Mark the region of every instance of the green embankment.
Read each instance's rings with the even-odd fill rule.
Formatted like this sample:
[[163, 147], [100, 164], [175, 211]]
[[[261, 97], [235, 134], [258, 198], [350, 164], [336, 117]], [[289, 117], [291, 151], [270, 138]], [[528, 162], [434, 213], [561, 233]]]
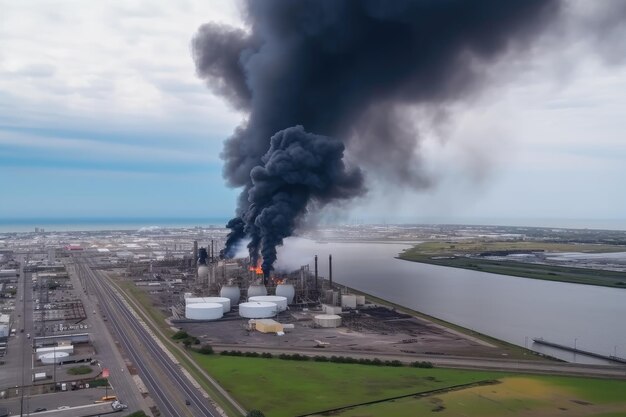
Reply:
[[593, 253], [602, 253], [626, 251], [626, 247], [613, 245], [574, 244], [561, 243], [516, 241], [510, 242], [494, 242], [473, 241], [469, 242], [427, 242], [419, 244], [399, 254], [400, 259], [436, 265], [460, 268], [498, 274], [545, 280], [556, 281], [621, 288], [626, 288], [626, 274], [620, 272], [603, 270], [528, 263], [510, 260], [497, 261], [468, 256], [476, 256], [483, 252], [506, 251], [582, 252]]

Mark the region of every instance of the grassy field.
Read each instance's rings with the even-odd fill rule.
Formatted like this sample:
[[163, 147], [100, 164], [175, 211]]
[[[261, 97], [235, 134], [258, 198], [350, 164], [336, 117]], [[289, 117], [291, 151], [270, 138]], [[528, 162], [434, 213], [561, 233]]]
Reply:
[[623, 246], [554, 243], [546, 242], [491, 242], [476, 241], [472, 242], [425, 242], [405, 251], [399, 255], [400, 259], [443, 266], [460, 268], [492, 273], [537, 279], [622, 288], [626, 288], [626, 274], [620, 272], [527, 263], [506, 260], [500, 261], [465, 257], [465, 255], [476, 255], [482, 252], [513, 250], [542, 250], [548, 252], [586, 252], [600, 253], [626, 251]]
[[393, 417], [426, 416], [430, 415], [440, 417], [463, 416], [564, 416], [585, 416], [608, 417], [626, 416], [626, 382], [618, 381], [536, 376], [514, 376], [501, 378], [498, 385], [478, 386], [432, 396], [406, 398], [347, 409], [333, 415], [344, 417], [371, 417], [378, 416]]
[[424, 254], [441, 255], [457, 253], [467, 253], [467, 254], [491, 251], [512, 250], [542, 251], [549, 252], [569, 252], [600, 253], [621, 252], [626, 251], [626, 247], [615, 245], [591, 244], [563, 243], [549, 242], [521, 241], [488, 241], [476, 240], [474, 241], [462, 241], [458, 242], [440, 241], [425, 242], [415, 246], [418, 252]]
[[381, 399], [427, 391], [457, 385], [496, 379], [504, 374], [494, 372], [469, 371], [445, 369], [421, 369], [405, 367], [382, 367], [363, 365], [292, 361], [287, 360], [218, 356], [205, 356], [196, 354], [195, 359], [228, 391], [247, 409], [260, 409], [268, 417], [289, 417]]
[[[406, 417], [431, 415], [439, 417], [460, 416], [571, 416], [626, 416], [626, 382], [600, 379], [527, 375], [485, 371], [471, 371], [435, 368], [429, 369], [382, 367], [363, 365], [292, 361], [287, 360], [218, 356], [205, 356], [196, 354], [195, 359], [225, 387], [245, 408], [262, 410], [267, 417], [290, 417], [315, 413], [343, 407], [347, 408], [329, 414], [345, 417]], [[470, 386], [445, 390], [462, 384], [474, 384]], [[401, 395], [410, 395], [405, 398], [387, 400]], [[374, 401], [382, 401], [375, 404], [358, 405]], [[433, 390], [443, 390], [442, 392], [428, 393]]]

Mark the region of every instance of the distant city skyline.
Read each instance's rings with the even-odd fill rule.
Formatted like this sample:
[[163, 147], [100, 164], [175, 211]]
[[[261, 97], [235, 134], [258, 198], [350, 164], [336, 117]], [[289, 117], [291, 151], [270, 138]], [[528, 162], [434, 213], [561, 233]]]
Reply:
[[[54, 3], [0, 0], [0, 182], [0, 216], [3, 220], [38, 218], [168, 218], [228, 218], [233, 215], [238, 191], [227, 188], [221, 176], [222, 162], [219, 157], [223, 141], [244, 116], [213, 95], [196, 75], [189, 47], [199, 25], [212, 20], [243, 26], [236, 3], [225, 1], [175, 3], [159, 2]], [[626, 67], [623, 62], [593, 52], [582, 42], [555, 46], [547, 36], [522, 62], [512, 56], [494, 68], [493, 86], [467, 102], [446, 108], [449, 121], [441, 131], [426, 131], [421, 152], [425, 169], [435, 179], [436, 187], [419, 192], [379, 183], [368, 177], [369, 195], [348, 205], [314, 214], [324, 221], [348, 221], [355, 218], [401, 222], [499, 223], [496, 219], [525, 220], [536, 225], [562, 227], [567, 221], [588, 220], [590, 224], [617, 224], [626, 218], [626, 197], [621, 180], [626, 177], [626, 144], [622, 135], [626, 128]]]

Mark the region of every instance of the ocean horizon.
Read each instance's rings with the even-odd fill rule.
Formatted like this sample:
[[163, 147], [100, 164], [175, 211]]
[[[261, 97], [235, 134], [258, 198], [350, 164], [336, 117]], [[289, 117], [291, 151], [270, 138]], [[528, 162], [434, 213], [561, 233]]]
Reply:
[[[47, 232], [119, 230], [138, 230], [142, 228], [154, 226], [166, 228], [205, 227], [224, 227], [231, 217], [78, 217], [56, 218], [33, 217], [31, 218], [0, 218], [0, 233], [21, 233], [34, 232], [36, 228], [43, 229]], [[410, 225], [442, 224], [524, 227], [539, 227], [575, 229], [617, 230], [622, 231], [626, 230], [626, 220], [622, 219], [535, 219], [489, 218], [482, 219], [462, 218], [450, 219], [436, 218], [424, 218], [419, 220], [411, 219], [397, 219], [393, 221], [386, 219], [369, 219], [360, 224]], [[338, 222], [332, 224], [354, 224], [347, 220], [346, 223]], [[323, 223], [320, 227], [327, 227], [331, 223]]]
[[0, 219], [0, 232], [5, 233], [15, 233], [34, 232], [36, 228], [43, 229], [48, 232], [85, 231], [114, 230], [137, 230], [146, 227], [156, 226], [166, 228], [199, 227], [224, 227], [230, 218], [223, 217], [191, 218], [156, 217], [152, 218], [122, 217], [109, 217], [81, 218], [78, 217], [74, 218], [18, 218]]

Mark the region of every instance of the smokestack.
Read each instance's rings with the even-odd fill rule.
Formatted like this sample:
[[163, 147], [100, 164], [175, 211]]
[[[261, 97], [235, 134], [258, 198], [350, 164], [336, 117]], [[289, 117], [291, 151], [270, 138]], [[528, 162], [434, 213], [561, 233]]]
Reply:
[[[193, 261], [192, 263], [194, 267], [197, 267], [198, 259], [198, 244], [197, 240], [193, 242]], [[175, 251], [176, 249], [176, 244], [175, 246]]]
[[214, 241], [212, 238], [211, 243], [211, 262], [214, 262]]
[[332, 254], [329, 254], [329, 284], [331, 290], [332, 288]]
[[315, 255], [314, 268], [315, 266], [315, 287], [317, 290], [318, 286], [318, 257], [319, 256]]

